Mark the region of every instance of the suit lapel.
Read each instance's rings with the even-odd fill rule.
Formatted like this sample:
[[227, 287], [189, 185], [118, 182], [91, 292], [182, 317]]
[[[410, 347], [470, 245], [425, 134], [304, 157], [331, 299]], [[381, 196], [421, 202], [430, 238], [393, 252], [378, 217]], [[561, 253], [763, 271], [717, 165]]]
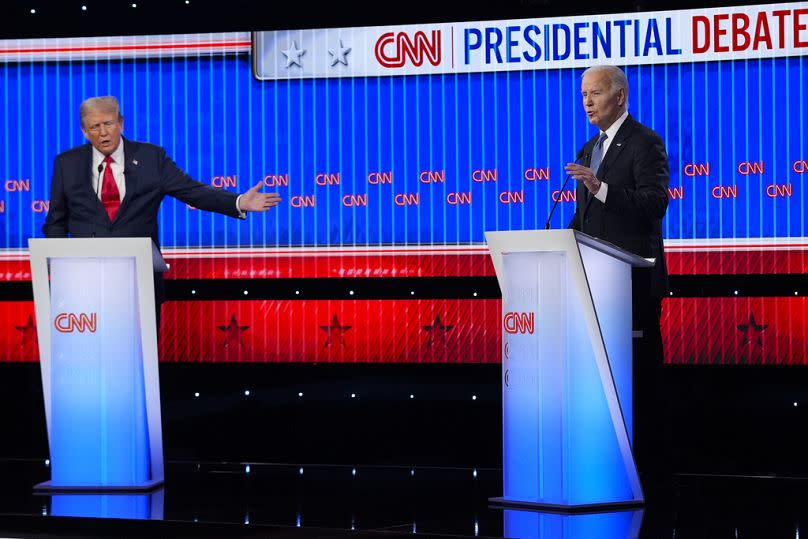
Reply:
[[634, 128], [635, 122], [632, 116], [628, 116], [618, 131], [607, 152], [602, 162], [598, 172], [598, 177], [603, 180], [609, 168], [617, 158], [627, 143], [626, 142]]
[[126, 139], [122, 138], [124, 145], [124, 161], [123, 165], [124, 169], [125, 195], [116, 216], [116, 221], [126, 209], [130, 201], [133, 197], [134, 192], [137, 182], [137, 161], [136, 157], [137, 149], [137, 143]]

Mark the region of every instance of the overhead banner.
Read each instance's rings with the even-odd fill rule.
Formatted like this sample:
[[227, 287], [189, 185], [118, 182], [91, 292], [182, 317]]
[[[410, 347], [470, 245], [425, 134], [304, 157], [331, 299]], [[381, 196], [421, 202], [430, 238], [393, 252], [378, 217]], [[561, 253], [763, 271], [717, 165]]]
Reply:
[[640, 65], [797, 56], [808, 54], [808, 2], [643, 13], [594, 15], [554, 18], [350, 28], [258, 32], [254, 34], [254, 74], [260, 80], [438, 74], [578, 68], [597, 64]]

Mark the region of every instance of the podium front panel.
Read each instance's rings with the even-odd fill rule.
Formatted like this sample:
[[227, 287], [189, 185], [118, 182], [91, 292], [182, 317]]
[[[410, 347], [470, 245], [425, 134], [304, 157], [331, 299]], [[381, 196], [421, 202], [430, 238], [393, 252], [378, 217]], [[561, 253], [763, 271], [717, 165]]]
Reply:
[[525, 500], [564, 500], [564, 415], [565, 355], [567, 325], [566, 316], [568, 300], [565, 254], [560, 252], [505, 253], [503, 262], [507, 284], [503, 289], [503, 422], [504, 493], [506, 498]]
[[52, 414], [51, 465], [53, 486], [125, 486], [142, 484], [150, 479], [149, 448], [135, 258], [54, 258], [50, 260], [51, 294], [51, 380]]
[[631, 383], [631, 313], [630, 266], [598, 251], [581, 246], [582, 257], [575, 251], [544, 251], [503, 253], [503, 476], [504, 500], [563, 507], [575, 507], [631, 501], [636, 499], [632, 483], [633, 462], [626, 462], [625, 446], [626, 422], [630, 425]]

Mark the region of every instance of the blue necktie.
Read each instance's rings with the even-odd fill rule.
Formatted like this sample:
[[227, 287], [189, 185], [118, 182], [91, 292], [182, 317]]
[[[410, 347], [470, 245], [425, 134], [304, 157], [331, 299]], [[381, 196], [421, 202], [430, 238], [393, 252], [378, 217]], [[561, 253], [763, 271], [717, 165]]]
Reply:
[[592, 157], [590, 163], [590, 167], [594, 172], [596, 176], [600, 166], [603, 156], [603, 144], [608, 135], [604, 131], [599, 137], [592, 152]]

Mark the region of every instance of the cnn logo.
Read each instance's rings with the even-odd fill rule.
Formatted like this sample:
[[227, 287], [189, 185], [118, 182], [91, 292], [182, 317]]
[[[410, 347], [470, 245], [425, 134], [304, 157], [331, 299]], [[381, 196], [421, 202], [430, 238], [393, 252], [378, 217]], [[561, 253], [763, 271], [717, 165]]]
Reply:
[[524, 334], [533, 334], [535, 327], [535, 313], [515, 312], [507, 312], [503, 318], [503, 324], [505, 332], [511, 334], [515, 334], [519, 333]]
[[88, 332], [95, 333], [97, 329], [97, 313], [61, 313], [56, 316], [54, 320], [54, 325], [56, 330], [62, 333], [67, 333], [78, 332], [83, 333]]

